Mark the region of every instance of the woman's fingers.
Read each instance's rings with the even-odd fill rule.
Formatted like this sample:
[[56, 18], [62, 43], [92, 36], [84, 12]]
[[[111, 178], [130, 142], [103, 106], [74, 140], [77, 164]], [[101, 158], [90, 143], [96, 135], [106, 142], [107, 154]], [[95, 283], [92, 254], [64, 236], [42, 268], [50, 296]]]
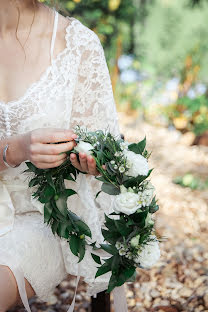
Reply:
[[77, 154], [72, 153], [70, 156], [70, 160], [73, 166], [77, 168], [79, 170], [83, 172], [86, 172], [90, 174], [95, 176], [100, 175], [100, 173], [97, 169], [96, 167], [96, 163], [95, 159], [91, 156], [89, 155], [88, 157], [87, 155], [83, 153], [79, 153], [79, 162], [76, 155]]
[[83, 172], [89, 172], [87, 158], [86, 154], [82, 153], [79, 153], [79, 158], [81, 167]]
[[31, 146], [30, 149], [30, 154], [33, 155], [39, 154], [44, 155], [58, 155], [67, 151], [71, 150], [76, 146], [76, 142], [74, 141], [70, 141], [72, 142], [57, 144], [45, 144], [37, 143]]
[[70, 160], [73, 166], [79, 170], [82, 171], [82, 168], [79, 162], [78, 163], [77, 155], [73, 153], [71, 153], [70, 158]]
[[49, 163], [49, 164], [57, 162], [57, 161], [66, 160], [67, 156], [67, 155], [68, 154], [64, 153], [60, 155], [42, 155], [38, 154], [33, 156], [31, 159], [32, 162], [41, 163]]
[[88, 156], [87, 158], [88, 170], [89, 174], [94, 175], [100, 175], [100, 173], [96, 168], [96, 163], [95, 159], [91, 156]]
[[54, 143], [59, 142], [70, 141], [76, 138], [77, 136], [72, 130], [64, 129], [59, 129], [47, 128], [43, 133], [43, 129], [37, 129], [31, 132], [31, 138], [30, 136], [31, 143]]

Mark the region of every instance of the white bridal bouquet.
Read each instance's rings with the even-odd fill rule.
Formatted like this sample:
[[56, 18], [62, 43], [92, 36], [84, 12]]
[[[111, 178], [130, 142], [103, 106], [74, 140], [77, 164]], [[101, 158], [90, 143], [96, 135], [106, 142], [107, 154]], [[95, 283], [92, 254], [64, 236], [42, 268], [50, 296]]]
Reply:
[[[73, 150], [67, 152], [66, 154], [83, 152], [92, 155], [96, 161], [96, 165], [101, 175], [94, 178], [102, 182], [101, 190], [97, 193], [96, 198], [101, 191], [114, 196], [114, 212], [109, 215], [105, 215], [105, 221], [102, 233], [106, 243], [102, 244], [98, 247], [96, 243], [89, 240], [91, 237], [91, 231], [87, 224], [82, 221], [79, 216], [70, 211], [67, 205], [67, 198], [77, 193], [72, 189], [66, 189], [64, 179], [76, 182], [76, 178], [78, 174], [83, 174], [73, 167], [68, 158], [63, 164], [56, 168], [46, 169], [42, 169], [36, 168], [32, 163], [27, 162], [28, 169], [26, 171], [35, 174], [29, 183], [30, 188], [36, 186], [36, 190], [33, 197], [38, 199], [44, 206], [44, 220], [51, 228], [54, 234], [66, 239], [69, 243], [70, 248], [73, 254], [79, 258], [79, 263], [84, 257], [87, 244], [92, 247], [92, 255], [95, 262], [100, 265], [97, 270], [96, 277], [111, 271], [111, 276], [108, 287], [108, 293], [116, 287], [123, 285], [126, 281], [133, 280], [137, 266], [146, 269], [153, 266], [158, 260], [160, 256], [159, 241], [155, 234], [154, 227], [154, 220], [151, 216], [159, 209], [154, 194], [154, 187], [148, 179], [152, 170], [149, 169], [148, 160], [150, 155], [146, 149], [146, 138], [140, 142], [130, 144], [119, 138], [114, 137], [111, 133], [99, 130], [94, 132], [86, 131], [88, 130], [77, 126], [75, 132], [79, 138], [75, 140], [77, 144]], [[93, 250], [101, 249], [105, 251], [109, 254], [108, 258], [102, 259], [93, 252]]]

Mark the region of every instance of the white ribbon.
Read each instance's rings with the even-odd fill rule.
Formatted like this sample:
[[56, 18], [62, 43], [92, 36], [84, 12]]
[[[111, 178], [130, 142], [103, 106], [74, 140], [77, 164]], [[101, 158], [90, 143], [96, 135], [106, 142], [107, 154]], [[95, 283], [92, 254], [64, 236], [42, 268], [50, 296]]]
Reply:
[[14, 222], [14, 217], [15, 211], [10, 194], [13, 191], [22, 191], [27, 190], [28, 186], [21, 181], [16, 182], [1, 180], [0, 178], [0, 236], [1, 236], [7, 233], [12, 230]]
[[126, 297], [125, 289], [123, 284], [122, 286], [114, 288], [113, 293], [114, 304], [114, 308], [115, 312], [128, 312], [127, 302]]

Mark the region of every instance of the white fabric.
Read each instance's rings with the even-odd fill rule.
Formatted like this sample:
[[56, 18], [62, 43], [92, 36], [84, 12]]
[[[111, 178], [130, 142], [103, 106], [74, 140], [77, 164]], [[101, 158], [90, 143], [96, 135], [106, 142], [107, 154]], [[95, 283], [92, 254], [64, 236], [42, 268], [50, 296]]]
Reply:
[[126, 296], [124, 285], [122, 285], [122, 286], [114, 288], [113, 292], [114, 308], [115, 312], [127, 312], [128, 310]]
[[[103, 48], [97, 35], [78, 20], [72, 17], [67, 17], [69, 24], [66, 29], [66, 48], [56, 57], [37, 82], [33, 83], [27, 90], [23, 96], [17, 100], [6, 103], [0, 101], [0, 139], [13, 135], [27, 132], [37, 128], [72, 128], [78, 124], [86, 126], [89, 130], [104, 129], [108, 128], [113, 134], [120, 135], [116, 110], [108, 68], [106, 62]], [[44, 223], [40, 208], [32, 201], [31, 196], [33, 190], [28, 188], [28, 176], [22, 173], [27, 167], [24, 162], [20, 167], [8, 169], [0, 173], [0, 198], [6, 198], [0, 201], [0, 207], [2, 211], [6, 206], [9, 217], [7, 221], [5, 212], [1, 213], [0, 259], [1, 264], [5, 254], [10, 253], [10, 265], [18, 266], [34, 289], [39, 299], [46, 300], [58, 284], [63, 280], [67, 273], [82, 276], [89, 286], [87, 294], [92, 295], [106, 289], [110, 274], [105, 274], [95, 280], [96, 265], [90, 254], [91, 250], [87, 248], [86, 254], [78, 269], [77, 257], [72, 254], [66, 241], [54, 236], [50, 228]], [[79, 194], [68, 198], [68, 207], [80, 216], [88, 224], [92, 231], [93, 241], [103, 242], [101, 229], [104, 219], [104, 212], [108, 214], [112, 211], [112, 196], [101, 193], [97, 200], [97, 205], [93, 198], [100, 189], [101, 183], [91, 176], [87, 175], [79, 175], [76, 184], [71, 181], [66, 181], [66, 186], [74, 188]]]
[[51, 44], [51, 63], [53, 59], [53, 54], [55, 43], [56, 36], [58, 23], [58, 16], [59, 16], [58, 12], [54, 10], [54, 26], [52, 35]]

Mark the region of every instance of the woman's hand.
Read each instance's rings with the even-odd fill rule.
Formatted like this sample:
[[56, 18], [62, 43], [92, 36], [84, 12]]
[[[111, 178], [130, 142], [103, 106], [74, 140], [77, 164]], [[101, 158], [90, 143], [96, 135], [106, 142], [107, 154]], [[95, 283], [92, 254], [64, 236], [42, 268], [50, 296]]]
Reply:
[[79, 160], [78, 162], [77, 155], [73, 153], [71, 153], [70, 158], [70, 160], [73, 166], [79, 170], [83, 172], [86, 172], [90, 174], [95, 176], [100, 175], [100, 173], [96, 168], [96, 163], [93, 157], [90, 154], [89, 156], [84, 153], [79, 153]]
[[[67, 157], [66, 151], [72, 150], [77, 143], [73, 140], [78, 137], [74, 132], [70, 130], [65, 129], [43, 128], [45, 129], [37, 129], [29, 132], [23, 135], [23, 146], [25, 155], [25, 159], [30, 160], [37, 168], [44, 169], [57, 167], [61, 165], [65, 161]], [[66, 143], [54, 144], [53, 143], [63, 142], [70, 141]]]

